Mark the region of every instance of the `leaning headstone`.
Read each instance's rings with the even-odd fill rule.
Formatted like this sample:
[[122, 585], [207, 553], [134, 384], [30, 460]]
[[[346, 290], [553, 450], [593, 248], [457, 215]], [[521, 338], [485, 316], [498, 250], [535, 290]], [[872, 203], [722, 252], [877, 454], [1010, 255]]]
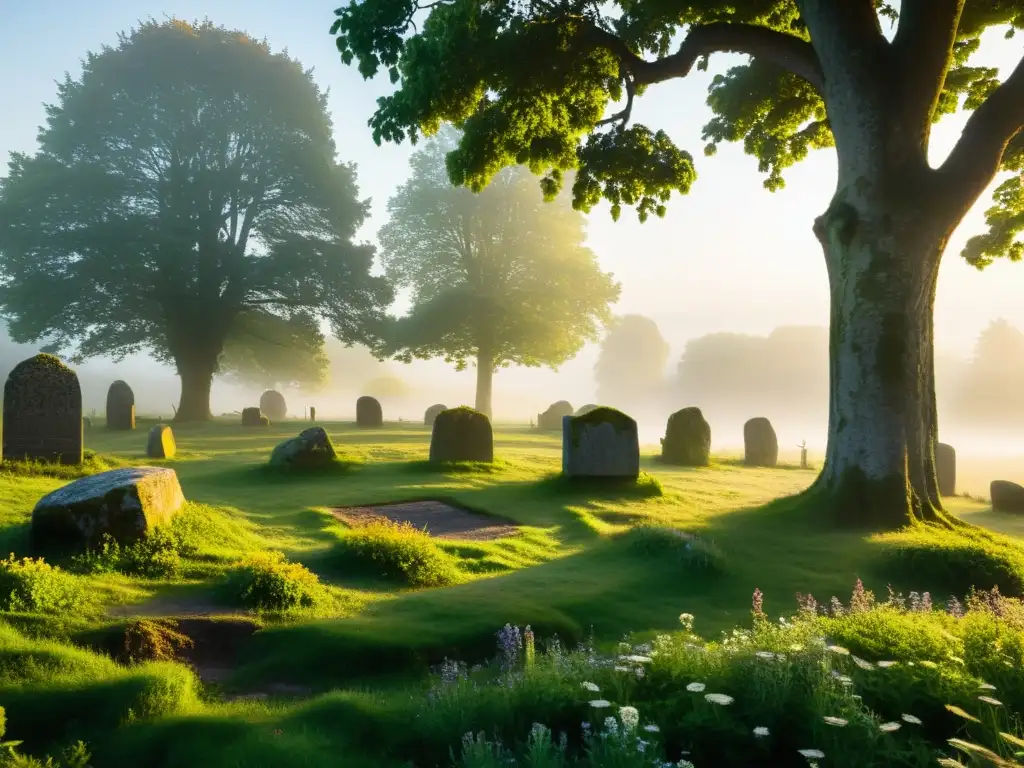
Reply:
[[954, 497], [956, 492], [956, 457], [955, 450], [952, 446], [942, 443], [936, 443], [935, 456], [937, 483], [940, 495], [944, 497]]
[[766, 417], [755, 417], [746, 422], [743, 429], [744, 439], [744, 463], [749, 466], [773, 467], [777, 466], [778, 456], [778, 440], [774, 428]]
[[269, 464], [277, 467], [309, 469], [331, 465], [337, 458], [337, 454], [327, 432], [321, 427], [313, 427], [303, 431], [297, 436], [278, 444], [272, 451]]
[[261, 395], [260, 402], [260, 411], [268, 417], [271, 422], [276, 422], [285, 421], [287, 414], [287, 407], [285, 399], [282, 394], [274, 390], [267, 390]]
[[375, 398], [368, 396], [363, 396], [357, 399], [356, 406], [356, 422], [359, 427], [381, 427], [383, 423], [383, 419], [382, 408], [379, 402]]
[[135, 403], [134, 394], [130, 386], [122, 380], [117, 380], [112, 383], [108, 389], [106, 401], [106, 424], [108, 429], [117, 430], [135, 430]]
[[698, 407], [688, 407], [672, 414], [668, 419], [665, 436], [662, 441], [662, 461], [667, 464], [683, 466], [707, 466], [710, 462], [711, 428]]
[[461, 461], [486, 462], [493, 462], [493, 435], [491, 423], [486, 415], [471, 408], [463, 406], [442, 411], [434, 421], [430, 446], [429, 459], [432, 463]]
[[637, 424], [632, 418], [621, 412], [607, 407], [600, 407], [582, 416], [564, 416], [563, 421], [563, 443], [562, 464], [563, 474], [568, 477], [591, 477], [635, 479], [639, 476], [639, 444]]
[[424, 416], [424, 424], [427, 426], [433, 426], [438, 415], [443, 411], [447, 410], [447, 406], [440, 404], [435, 404], [426, 409]]
[[56, 357], [48, 354], [39, 354], [20, 363], [11, 370], [4, 387], [2, 434], [2, 456], [4, 460], [35, 460], [65, 464], [81, 464], [83, 460], [83, 435], [84, 427], [81, 391], [77, 375]]
[[572, 405], [566, 401], [557, 401], [548, 407], [544, 413], [538, 414], [537, 421], [537, 428], [543, 431], [557, 431], [562, 429], [562, 421], [567, 416], [572, 416], [574, 412]]
[[176, 442], [171, 427], [167, 425], [159, 424], [150, 429], [147, 440], [146, 454], [148, 458], [159, 459], [172, 459], [176, 454]]
[[990, 494], [993, 511], [1020, 514], [1024, 513], [1024, 487], [1016, 483], [1003, 480], [995, 480], [990, 483]]
[[37, 502], [31, 516], [30, 542], [34, 552], [45, 553], [78, 551], [98, 544], [105, 533], [120, 543], [137, 541], [158, 526], [168, 522], [181, 508], [185, 501], [176, 473], [170, 468], [141, 466], [117, 469], [78, 479], [46, 495]]
[[248, 427], [269, 426], [270, 422], [267, 416], [263, 415], [260, 408], [256, 407], [243, 408], [242, 415], [242, 425]]

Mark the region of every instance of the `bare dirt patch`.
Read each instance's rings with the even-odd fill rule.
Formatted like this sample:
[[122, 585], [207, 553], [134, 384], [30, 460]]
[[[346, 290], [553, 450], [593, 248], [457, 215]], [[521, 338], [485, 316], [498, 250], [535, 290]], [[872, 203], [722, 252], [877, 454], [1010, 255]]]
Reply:
[[384, 517], [396, 523], [406, 522], [436, 538], [452, 540], [487, 541], [515, 535], [519, 528], [511, 521], [461, 508], [447, 502], [435, 500], [416, 501], [367, 506], [336, 508], [331, 510], [333, 515], [350, 526], [357, 527], [376, 518]]

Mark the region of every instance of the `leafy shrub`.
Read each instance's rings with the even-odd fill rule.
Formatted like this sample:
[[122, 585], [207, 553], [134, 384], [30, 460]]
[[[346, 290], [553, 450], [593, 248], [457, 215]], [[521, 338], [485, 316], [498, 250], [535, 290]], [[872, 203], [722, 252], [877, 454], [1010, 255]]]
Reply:
[[337, 547], [340, 559], [346, 566], [419, 587], [446, 586], [460, 581], [460, 574], [455, 559], [439, 547], [428, 534], [407, 522], [397, 523], [381, 516], [345, 532]]
[[109, 533], [103, 536], [98, 547], [83, 553], [72, 558], [73, 567], [83, 573], [103, 573], [116, 572], [147, 578], [172, 578], [180, 575], [182, 565], [181, 558], [182, 543], [177, 535], [167, 525], [154, 530], [139, 540], [128, 545], [120, 545]]
[[84, 593], [76, 576], [46, 562], [42, 559], [24, 558], [18, 562], [12, 553], [6, 560], [0, 561], [0, 610], [15, 612], [42, 613], [57, 613], [75, 610], [83, 601]]
[[194, 647], [194, 642], [190, 637], [178, 631], [175, 619], [164, 619], [136, 619], [129, 622], [125, 628], [123, 636], [123, 645], [120, 656], [122, 661], [133, 663], [145, 661], [167, 661], [174, 660], [180, 650]]
[[233, 596], [250, 609], [268, 611], [285, 611], [300, 607], [307, 608], [315, 606], [322, 598], [323, 588], [317, 576], [299, 563], [289, 563], [283, 553], [271, 551], [252, 555], [237, 565], [228, 575], [228, 584]]

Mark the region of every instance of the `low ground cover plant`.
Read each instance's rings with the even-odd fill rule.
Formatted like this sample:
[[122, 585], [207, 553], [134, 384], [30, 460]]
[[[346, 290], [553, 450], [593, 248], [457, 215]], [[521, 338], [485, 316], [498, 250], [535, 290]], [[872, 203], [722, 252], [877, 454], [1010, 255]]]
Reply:
[[28, 558], [16, 559], [12, 553], [6, 560], [0, 560], [0, 611], [34, 613], [57, 613], [74, 611], [84, 602], [84, 592], [77, 576], [49, 563], [42, 558]]
[[311, 608], [322, 600], [324, 589], [317, 576], [300, 563], [289, 562], [282, 552], [270, 551], [250, 555], [229, 572], [227, 582], [232, 597], [247, 608], [258, 611], [287, 611], [298, 608]]
[[407, 522], [397, 523], [385, 517], [379, 517], [346, 531], [341, 537], [337, 546], [338, 559], [345, 566], [417, 587], [447, 586], [459, 582], [461, 577], [455, 558], [439, 547], [429, 534]]

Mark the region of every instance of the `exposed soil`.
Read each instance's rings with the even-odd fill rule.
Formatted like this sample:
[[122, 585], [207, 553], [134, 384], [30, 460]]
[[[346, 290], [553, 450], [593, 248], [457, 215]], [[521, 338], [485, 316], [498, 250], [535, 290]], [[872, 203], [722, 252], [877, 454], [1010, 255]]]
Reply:
[[356, 527], [375, 518], [384, 517], [398, 523], [407, 522], [419, 529], [425, 529], [428, 534], [439, 539], [481, 541], [493, 540], [514, 535], [518, 532], [518, 527], [510, 521], [488, 515], [484, 515], [454, 506], [436, 499], [369, 506], [335, 508], [331, 510], [333, 515], [347, 524]]

